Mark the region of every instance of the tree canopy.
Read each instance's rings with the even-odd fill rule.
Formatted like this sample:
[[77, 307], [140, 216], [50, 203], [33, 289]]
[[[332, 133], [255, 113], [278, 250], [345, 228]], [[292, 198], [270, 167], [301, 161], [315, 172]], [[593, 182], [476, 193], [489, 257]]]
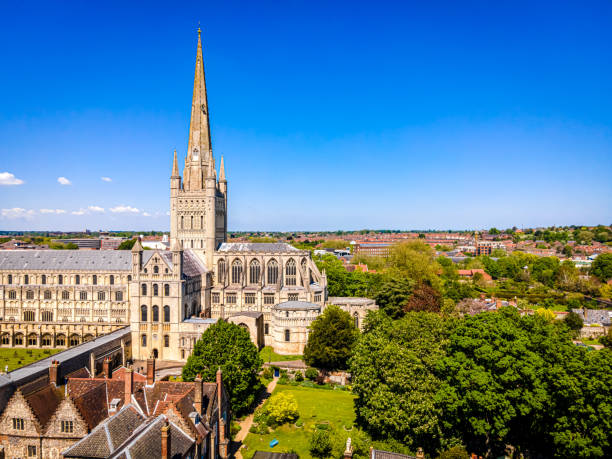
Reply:
[[597, 256], [595, 260], [593, 261], [591, 269], [592, 274], [598, 277], [602, 282], [606, 282], [612, 278], [612, 253], [605, 253]]
[[310, 327], [310, 332], [307, 343], [304, 349], [304, 359], [307, 365], [328, 370], [343, 370], [347, 368], [348, 362], [359, 333], [350, 314], [334, 305], [329, 305], [323, 313], [314, 320]]
[[223, 375], [223, 383], [229, 395], [232, 409], [235, 413], [244, 412], [255, 401], [255, 396], [261, 385], [258, 378], [258, 374], [262, 366], [262, 360], [256, 347], [252, 342], [248, 331], [237, 325], [220, 320], [207, 329], [196, 343], [193, 352], [189, 357], [182, 371], [183, 380], [192, 382], [199, 373], [204, 381], [214, 382], [216, 378], [216, 371], [221, 368]]
[[465, 445], [468, 451], [497, 458], [510, 445], [519, 453], [531, 456], [556, 457], [609, 457], [612, 453], [612, 351], [605, 349], [599, 351], [587, 350], [572, 343], [570, 328], [563, 323], [548, 320], [538, 315], [521, 317], [515, 308], [508, 307], [494, 312], [486, 312], [462, 318], [447, 318], [431, 313], [409, 313], [399, 320], [392, 320], [380, 312], [369, 317], [365, 332], [357, 343], [350, 367], [353, 378], [358, 422], [375, 438], [399, 440], [413, 448], [421, 446], [432, 452], [440, 452], [456, 445]]

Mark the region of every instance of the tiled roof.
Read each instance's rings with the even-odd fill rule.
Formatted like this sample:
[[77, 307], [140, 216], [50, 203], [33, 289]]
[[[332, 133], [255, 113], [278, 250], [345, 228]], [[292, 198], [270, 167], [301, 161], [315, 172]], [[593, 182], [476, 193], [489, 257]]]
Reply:
[[184, 250], [183, 255], [183, 272], [186, 276], [193, 277], [206, 273], [207, 271], [206, 267], [202, 263], [196, 254], [190, 250]]
[[262, 316], [264, 312], [248, 311], [243, 311], [245, 312], [240, 312], [232, 314], [230, 317], [237, 317], [242, 316], [254, 318], [258, 318]]
[[117, 250], [113, 251], [65, 250], [0, 250], [0, 270], [56, 270], [54, 269], [89, 271], [131, 271], [131, 252]]
[[94, 458], [107, 458], [119, 447], [145, 422], [145, 417], [134, 406], [130, 404], [121, 409], [117, 414], [107, 419], [92, 430], [91, 433], [64, 452], [64, 457], [69, 458], [83, 457]]
[[415, 456], [406, 455], [398, 453], [391, 452], [373, 449], [375, 450], [372, 450], [371, 459], [416, 459]]
[[274, 309], [289, 310], [310, 310], [321, 309], [321, 306], [317, 304], [303, 301], [287, 301], [278, 304], [272, 308]]
[[[166, 417], [162, 415], [147, 423], [132, 436], [133, 438], [116, 454], [129, 453], [130, 459], [144, 459], [157, 458], [161, 457], [161, 430], [166, 421]], [[183, 458], [195, 444], [195, 439], [184, 432], [174, 424], [170, 422], [170, 446], [171, 450], [170, 455], [173, 458]]]
[[298, 459], [298, 455], [294, 453], [284, 453], [272, 452], [256, 451], [254, 455], [253, 454], [253, 459]]
[[19, 390], [26, 400], [41, 427], [44, 428], [50, 419], [63, 398], [60, 391], [50, 384], [47, 378], [40, 378], [20, 387]]
[[280, 253], [292, 253], [296, 254], [302, 252], [304, 252], [286, 243], [227, 243], [222, 243], [217, 252], [226, 253]]

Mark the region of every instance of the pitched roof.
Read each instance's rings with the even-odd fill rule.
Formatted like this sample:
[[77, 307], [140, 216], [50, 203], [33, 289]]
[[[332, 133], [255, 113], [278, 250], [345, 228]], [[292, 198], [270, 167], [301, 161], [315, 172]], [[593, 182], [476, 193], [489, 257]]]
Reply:
[[291, 253], [296, 254], [304, 252], [286, 243], [231, 243], [225, 242], [220, 245], [218, 252], [223, 253]]
[[[130, 439], [115, 453], [110, 457], [119, 457], [123, 454], [128, 453], [131, 459], [144, 459], [157, 458], [161, 457], [161, 430], [166, 422], [166, 416], [161, 415], [143, 424], [132, 434]], [[172, 458], [183, 458], [195, 444], [195, 440], [173, 423], [170, 423], [170, 445]]]
[[288, 310], [310, 310], [321, 309], [321, 306], [317, 304], [304, 301], [287, 301], [278, 304], [273, 307], [273, 309]]
[[139, 410], [131, 404], [125, 406], [115, 415], [107, 419], [92, 430], [90, 434], [85, 437], [64, 452], [64, 457], [68, 458], [75, 457], [102, 458], [107, 458], [121, 446], [142, 424], [146, 419]]
[[23, 396], [32, 410], [39, 424], [43, 429], [51, 418], [53, 414], [63, 398], [60, 391], [57, 390], [54, 385], [50, 384], [48, 378], [43, 377], [19, 387], [19, 391]]
[[129, 251], [114, 250], [103, 251], [67, 250], [0, 250], [0, 270], [55, 270], [59, 269], [68, 271], [72, 270], [87, 271], [131, 271], [131, 255]]
[[371, 453], [371, 459], [416, 459], [416, 457], [408, 455], [397, 453], [385, 451], [373, 449]]

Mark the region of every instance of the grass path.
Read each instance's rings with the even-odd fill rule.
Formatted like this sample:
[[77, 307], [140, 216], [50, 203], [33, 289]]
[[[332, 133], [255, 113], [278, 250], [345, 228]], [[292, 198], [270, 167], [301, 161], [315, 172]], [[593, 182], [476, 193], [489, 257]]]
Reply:
[[8, 371], [12, 371], [21, 367], [37, 361], [46, 358], [63, 350], [64, 349], [36, 349], [14, 348], [0, 348], [0, 371], [5, 371], [5, 369], [8, 365]]

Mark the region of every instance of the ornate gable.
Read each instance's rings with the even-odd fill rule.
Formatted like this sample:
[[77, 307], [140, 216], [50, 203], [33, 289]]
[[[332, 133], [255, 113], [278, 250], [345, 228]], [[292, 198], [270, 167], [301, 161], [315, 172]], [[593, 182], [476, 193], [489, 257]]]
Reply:
[[9, 400], [0, 418], [0, 431], [9, 436], [19, 436], [23, 437], [28, 436], [40, 436], [42, 433], [42, 429], [38, 420], [33, 410], [22, 393], [21, 389], [17, 389]]
[[68, 397], [63, 400], [55, 411], [47, 425], [45, 435], [47, 437], [53, 437], [72, 438], [79, 439], [87, 435], [89, 430], [87, 424], [71, 398]]

